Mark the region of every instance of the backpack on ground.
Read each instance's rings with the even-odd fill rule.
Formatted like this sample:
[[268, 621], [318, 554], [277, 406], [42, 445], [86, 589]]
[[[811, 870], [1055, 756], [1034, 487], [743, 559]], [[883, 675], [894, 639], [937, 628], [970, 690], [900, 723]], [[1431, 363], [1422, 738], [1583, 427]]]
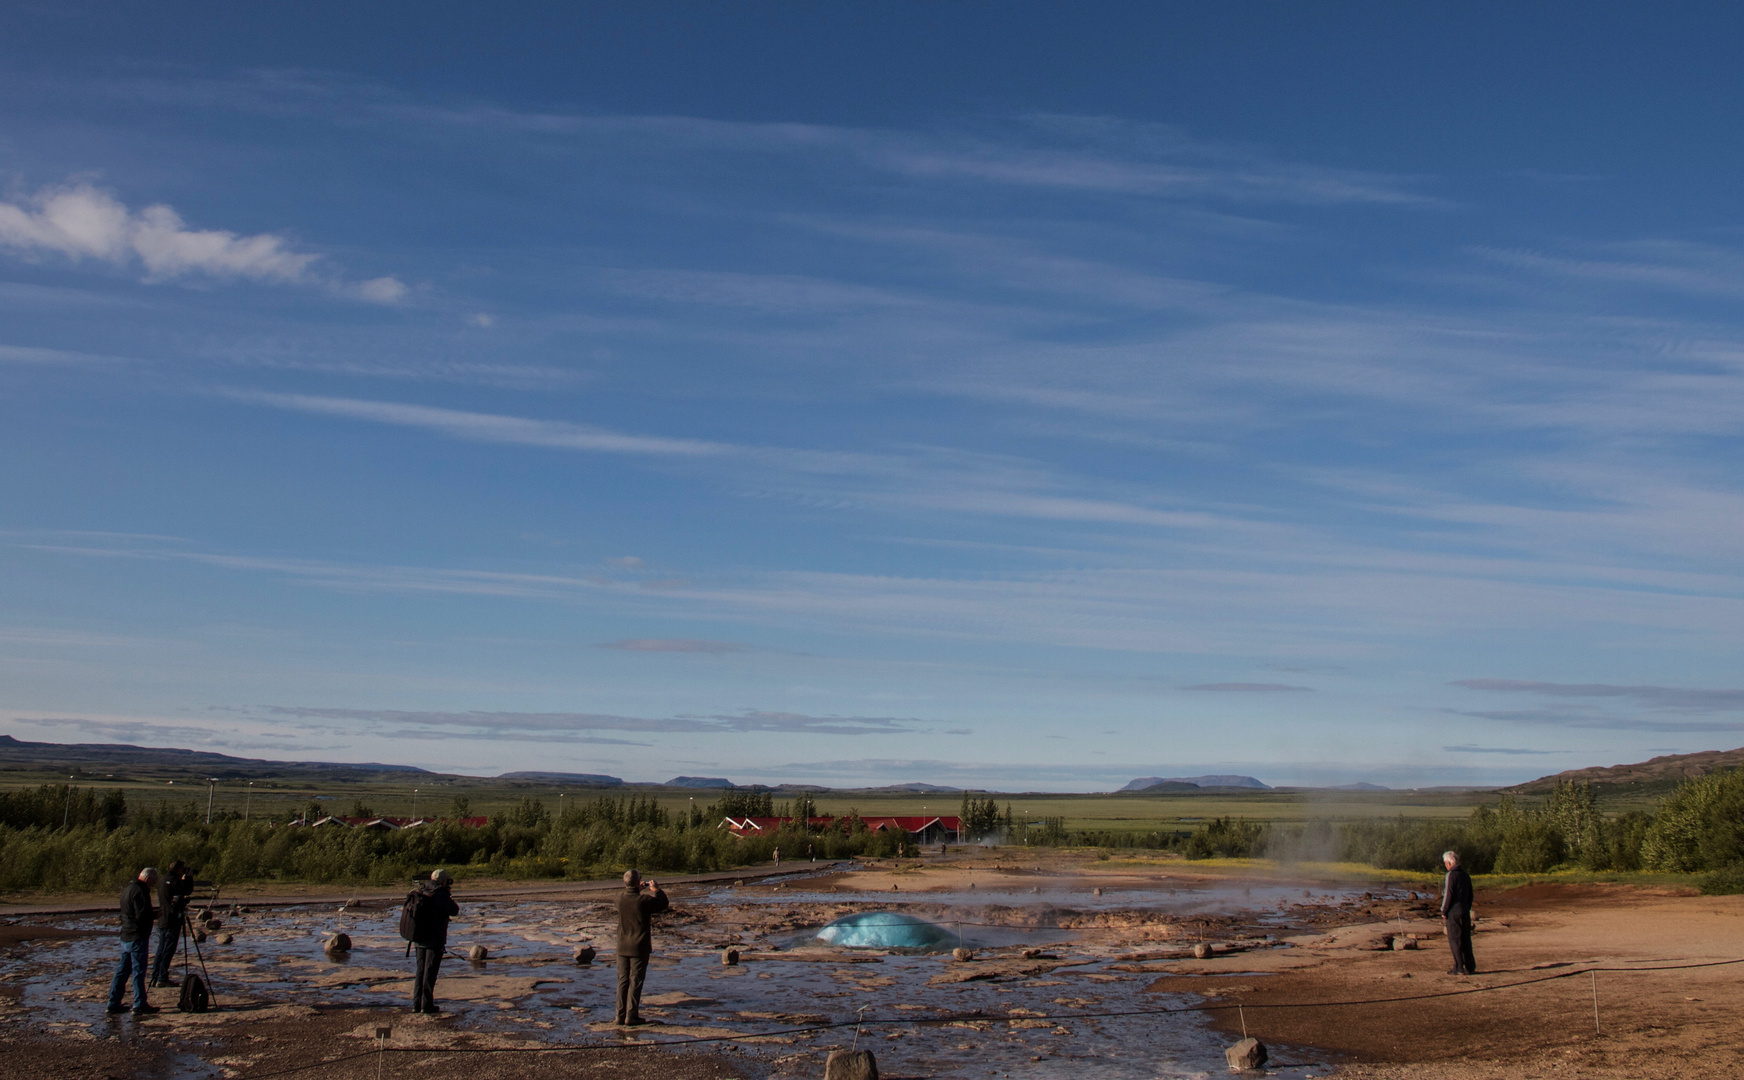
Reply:
[[208, 1011], [210, 1002], [210, 995], [207, 987], [200, 975], [184, 972], [177, 1009], [184, 1013], [204, 1013]]
[[408, 942], [412, 942], [418, 934], [422, 903], [426, 895], [421, 888], [408, 893], [401, 910], [399, 922], [399, 935]]

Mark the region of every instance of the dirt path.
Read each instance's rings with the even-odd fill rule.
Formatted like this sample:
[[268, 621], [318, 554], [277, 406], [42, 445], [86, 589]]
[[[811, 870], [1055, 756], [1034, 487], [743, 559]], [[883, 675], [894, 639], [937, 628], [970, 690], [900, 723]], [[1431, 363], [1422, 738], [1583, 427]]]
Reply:
[[[1555, 1076], [1636, 1078], [1731, 1077], [1744, 1065], [1744, 965], [1694, 966], [1744, 958], [1744, 897], [1699, 897], [1625, 886], [1547, 886], [1480, 895], [1475, 949], [1481, 975], [1466, 978], [1444, 974], [1451, 961], [1437, 920], [1354, 924], [1330, 934], [1298, 936], [1288, 952], [1178, 965], [1151, 987], [1158, 991], [1192, 990], [1241, 1009], [1220, 1012], [1217, 1025], [1234, 1039], [1246, 1031], [1277, 1047], [1279, 1060], [1321, 1059], [1341, 1064], [1340, 1075], [1367, 1078], [1517, 1078]], [[1374, 951], [1383, 934], [1425, 934], [1415, 951]], [[1420, 999], [1310, 1008], [1319, 1002]], [[1220, 974], [1233, 965], [1260, 977]]]

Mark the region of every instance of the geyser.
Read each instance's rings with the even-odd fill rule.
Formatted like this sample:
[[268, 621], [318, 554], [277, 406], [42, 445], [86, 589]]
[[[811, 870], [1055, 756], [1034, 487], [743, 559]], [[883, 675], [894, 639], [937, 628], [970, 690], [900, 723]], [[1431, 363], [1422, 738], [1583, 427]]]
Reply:
[[838, 946], [854, 948], [939, 949], [955, 942], [955, 935], [950, 931], [920, 918], [892, 911], [870, 911], [844, 916], [823, 927], [816, 936], [817, 940]]

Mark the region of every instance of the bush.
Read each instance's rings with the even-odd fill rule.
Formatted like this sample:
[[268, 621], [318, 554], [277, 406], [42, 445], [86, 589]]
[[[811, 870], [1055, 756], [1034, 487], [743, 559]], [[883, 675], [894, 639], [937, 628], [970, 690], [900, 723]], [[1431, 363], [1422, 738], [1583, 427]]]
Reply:
[[1735, 863], [1710, 872], [1703, 878], [1700, 886], [1702, 894], [1711, 895], [1732, 895], [1744, 893], [1744, 863]]

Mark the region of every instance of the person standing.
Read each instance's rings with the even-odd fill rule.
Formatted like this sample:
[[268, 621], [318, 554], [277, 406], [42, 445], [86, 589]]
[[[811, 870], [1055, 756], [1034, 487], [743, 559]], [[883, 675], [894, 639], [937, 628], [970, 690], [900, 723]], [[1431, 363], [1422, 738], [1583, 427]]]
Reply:
[[161, 877], [156, 869], [147, 866], [121, 892], [119, 917], [121, 950], [118, 967], [112, 981], [107, 1012], [115, 1015], [127, 1010], [122, 1001], [130, 977], [133, 984], [133, 1015], [157, 1013], [161, 1010], [149, 1004], [146, 991], [147, 953], [155, 914], [152, 904], [151, 891]]
[[622, 1025], [640, 1025], [639, 1005], [651, 950], [651, 916], [670, 908], [668, 898], [653, 879], [643, 883], [638, 870], [630, 869], [623, 875], [624, 887], [618, 897], [619, 928], [617, 946], [617, 990], [615, 1023]]
[[438, 1014], [441, 1010], [434, 1000], [434, 989], [445, 950], [449, 921], [460, 912], [451, 895], [452, 875], [443, 868], [432, 872], [429, 880], [420, 884], [415, 913], [412, 944], [416, 954], [416, 966], [412, 1009], [413, 1013]]
[[1471, 941], [1472, 925], [1473, 888], [1469, 874], [1462, 866], [1457, 851], [1444, 851], [1443, 861], [1447, 871], [1441, 903], [1441, 911], [1445, 922], [1446, 934], [1453, 960], [1453, 968], [1447, 973], [1457, 975], [1476, 975], [1475, 962]]
[[178, 859], [172, 863], [157, 885], [159, 910], [157, 921], [156, 948], [152, 957], [149, 985], [153, 987], [174, 987], [178, 985], [171, 977], [171, 965], [179, 943], [184, 917], [194, 885], [192, 876], [183, 861]]

